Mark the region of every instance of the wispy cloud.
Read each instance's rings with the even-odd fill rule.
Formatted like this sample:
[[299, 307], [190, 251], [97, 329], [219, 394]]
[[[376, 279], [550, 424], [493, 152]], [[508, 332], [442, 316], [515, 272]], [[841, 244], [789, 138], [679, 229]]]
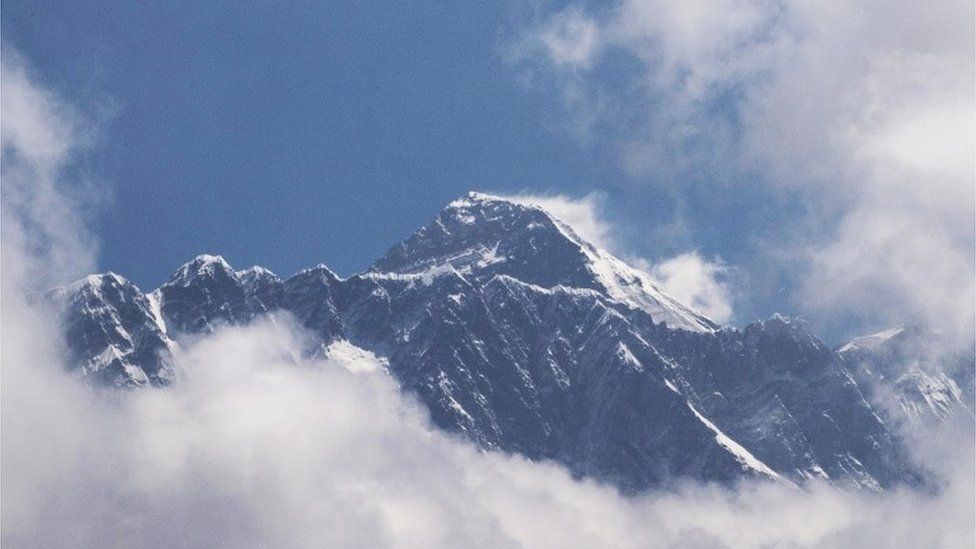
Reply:
[[[67, 171], [77, 156], [91, 141], [91, 128], [71, 107], [32, 79], [29, 68], [16, 50], [3, 43], [0, 77], [3, 92], [0, 96], [0, 143], [2, 147], [3, 210], [2, 235], [5, 243], [4, 256], [25, 250], [33, 255], [30, 264], [18, 261], [4, 261], [3, 269], [6, 276], [43, 287], [76, 277], [94, 268], [95, 241], [81, 222], [94, 188], [83, 184], [75, 177], [68, 181]], [[26, 269], [21, 274], [14, 269]]]
[[558, 13], [548, 20], [538, 32], [527, 36], [531, 42], [522, 45], [523, 48], [538, 48], [550, 57], [555, 64], [576, 69], [584, 69], [589, 67], [599, 53], [601, 46], [601, 27], [579, 9], [571, 8]]
[[[600, 47], [580, 48], [582, 63], [569, 63], [561, 48], [526, 49], [518, 62], [539, 66], [534, 84], [554, 86], [580, 125], [601, 130], [583, 140], [588, 145], [610, 147], [636, 180], [663, 183], [679, 194], [686, 181], [711, 180], [717, 186], [760, 182], [776, 192], [792, 193], [807, 203], [806, 219], [782, 219], [789, 236], [765, 235], [766, 245], [778, 248], [747, 267], [756, 273], [783, 268], [800, 281], [790, 296], [810, 315], [823, 319], [848, 314], [872, 325], [917, 320], [970, 337], [974, 321], [974, 132], [973, 3], [955, 0], [935, 10], [914, 2], [847, 5], [810, 2], [779, 3], [762, 0], [729, 0], [717, 2], [628, 1], [599, 12], [572, 5], [527, 28], [521, 44], [543, 43], [569, 19], [575, 28], [594, 28]], [[638, 71], [610, 71], [637, 62]], [[778, 258], [790, 258], [789, 264], [774, 264]]]
[[539, 206], [558, 219], [568, 225], [581, 237], [593, 245], [615, 252], [620, 252], [620, 244], [616, 237], [616, 231], [614, 227], [604, 216], [605, 196], [595, 192], [576, 198], [561, 194], [534, 194], [526, 192], [515, 195], [504, 196], [504, 198], [513, 202], [533, 206]]
[[726, 323], [732, 316], [732, 289], [726, 281], [728, 270], [721, 260], [709, 261], [701, 257], [697, 251], [692, 251], [670, 258], [650, 267], [650, 273], [659, 280], [667, 292], [678, 300], [700, 310], [717, 322]]

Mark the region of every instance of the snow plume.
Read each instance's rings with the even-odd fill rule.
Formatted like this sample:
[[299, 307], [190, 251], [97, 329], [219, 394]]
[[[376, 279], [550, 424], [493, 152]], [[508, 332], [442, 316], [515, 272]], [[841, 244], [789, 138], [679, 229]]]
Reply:
[[732, 317], [732, 291], [725, 279], [728, 269], [720, 259], [711, 262], [701, 257], [696, 250], [666, 260], [652, 267], [650, 271], [653, 276], [660, 281], [666, 292], [683, 303], [687, 304], [701, 311], [720, 324], [726, 322]]
[[[179, 356], [188, 376], [174, 388], [116, 393], [93, 390], [66, 372], [57, 322], [26, 296], [61, 273], [89, 268], [93, 257], [75, 251], [76, 240], [62, 235], [86, 234], [78, 216], [51, 217], [42, 210], [53, 204], [72, 205], [60, 192], [64, 184], [29, 173], [17, 181], [18, 192], [47, 192], [46, 200], [11, 200], [4, 172], [0, 340], [1, 508], [0, 542], [9, 547], [535, 547], [753, 547], [802, 546], [971, 547], [974, 542], [971, 480], [972, 444], [957, 450], [967, 479], [951, 483], [935, 497], [901, 490], [880, 496], [849, 494], [820, 485], [803, 492], [769, 483], [745, 484], [735, 489], [690, 485], [676, 491], [629, 498], [595, 482], [575, 480], [561, 467], [497, 453], [479, 453], [467, 443], [432, 429], [422, 408], [400, 392], [380, 364], [352, 368], [342, 360], [303, 360], [296, 350], [306, 336], [286, 318], [266, 319], [245, 328], [229, 328], [186, 345]], [[48, 105], [53, 97], [42, 92], [24, 104], [3, 103], [3, 119], [20, 114], [6, 111]], [[23, 146], [54, 147], [50, 142], [31, 142]], [[59, 124], [62, 118], [40, 118], [44, 124]], [[17, 153], [31, 159], [31, 148]], [[43, 236], [45, 246], [31, 244]]]
[[706, 180], [712, 190], [724, 192], [727, 185], [802, 201], [804, 218], [776, 219], [760, 228], [762, 245], [747, 275], [756, 280], [776, 269], [791, 277], [791, 296], [805, 314], [829, 326], [840, 314], [869, 328], [918, 321], [944, 332], [954, 331], [964, 343], [972, 342], [976, 293], [974, 138], [974, 4], [967, 0], [945, 2], [936, 10], [918, 1], [839, 3], [750, 0], [692, 1], [626, 0], [607, 8], [561, 6], [546, 10], [527, 29], [510, 56], [532, 76], [532, 84], [552, 87], [563, 99], [574, 133], [588, 134], [583, 144], [613, 153], [635, 181], [666, 186], [672, 193]]
[[728, 281], [729, 269], [720, 258], [710, 261], [705, 259], [695, 250], [655, 262], [629, 254], [613, 225], [606, 216], [604, 195], [594, 192], [577, 199], [562, 194], [544, 195], [524, 193], [503, 198], [517, 203], [541, 207], [558, 219], [568, 225], [582, 238], [592, 244], [625, 258], [629, 263], [653, 276], [667, 293], [681, 302], [702, 312], [719, 323], [727, 322], [732, 316], [732, 289]]
[[512, 202], [528, 206], [538, 206], [559, 220], [571, 227], [576, 234], [593, 245], [618, 254], [620, 246], [613, 225], [604, 217], [604, 207], [605, 199], [602, 194], [594, 192], [579, 198], [575, 198], [560, 194], [531, 194], [526, 192], [521, 194], [501, 197]]

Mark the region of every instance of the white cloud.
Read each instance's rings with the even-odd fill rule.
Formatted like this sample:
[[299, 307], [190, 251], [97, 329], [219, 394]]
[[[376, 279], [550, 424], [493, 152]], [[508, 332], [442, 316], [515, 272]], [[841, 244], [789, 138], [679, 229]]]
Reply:
[[575, 233], [591, 244], [607, 250], [616, 251], [619, 244], [616, 239], [613, 226], [605, 219], [603, 212], [605, 199], [603, 195], [595, 192], [579, 198], [575, 198], [560, 194], [545, 195], [524, 193], [502, 197], [507, 200], [520, 204], [541, 207], [553, 216], [571, 227]]
[[[587, 127], [603, 127], [604, 135], [586, 138], [585, 143], [615, 146], [622, 165], [634, 173], [680, 187], [683, 173], [752, 181], [757, 171], [773, 189], [795, 193], [808, 204], [808, 219], [783, 219], [788, 227], [809, 227], [748, 267], [756, 277], [773, 269], [792, 269], [803, 282], [793, 293], [807, 314], [829, 319], [843, 313], [891, 323], [920, 320], [970, 335], [974, 322], [974, 208], [976, 188], [974, 157], [974, 5], [964, 0], [942, 3], [937, 11], [920, 2], [872, 2], [857, 4], [755, 0], [680, 3], [629, 0], [605, 12], [590, 15], [576, 7], [565, 8], [597, 27], [603, 48], [624, 51], [643, 68], [616, 97], [606, 92], [608, 83], [596, 69], [563, 78], [563, 63], [552, 55], [535, 58], [552, 67], [552, 84], [562, 91], [568, 109]], [[778, 257], [801, 258], [796, 266], [762, 264]], [[527, 36], [544, 35], [549, 22], [527, 30]], [[604, 55], [592, 63], [615, 61]]]
[[695, 250], [666, 260], [652, 267], [650, 273], [660, 282], [667, 293], [680, 301], [697, 309], [719, 323], [727, 322], [732, 317], [732, 290], [724, 279], [727, 274], [727, 267], [719, 260], [712, 262], [703, 259]]
[[647, 63], [661, 63], [659, 71], [647, 73], [656, 87], [681, 90], [675, 97], [685, 101], [701, 101], [716, 86], [753, 77], [769, 56], [769, 48], [775, 44], [775, 33], [765, 34], [764, 30], [775, 25], [779, 10], [772, 2], [749, 0], [723, 0], [717, 1], [695, 0], [679, 3], [654, 0], [624, 2], [611, 24], [606, 40], [630, 49]]
[[[27, 247], [41, 263], [32, 265], [4, 261], [4, 269], [25, 268], [30, 272], [9, 274], [46, 288], [55, 283], [69, 280], [91, 270], [94, 265], [94, 242], [89, 233], [82, 229], [82, 208], [87, 205], [70, 195], [64, 183], [64, 172], [76, 154], [88, 144], [90, 137], [83, 120], [55, 96], [32, 81], [27, 67], [17, 52], [3, 44], [0, 83], [4, 92], [0, 95], [0, 143], [2, 150], [3, 208], [2, 233], [8, 250]], [[92, 192], [91, 188], [78, 189], [80, 183], [73, 180], [74, 190]]]
[[577, 9], [569, 9], [558, 14], [551, 19], [539, 35], [539, 41], [547, 53], [557, 64], [583, 68], [588, 67], [599, 50], [600, 46], [599, 26]]
[[[166, 391], [139, 391], [111, 400], [49, 370], [37, 373], [36, 354], [26, 353], [24, 363], [5, 362], [25, 384], [13, 389], [4, 384], [4, 507], [3, 542], [16, 546], [135, 547], [458, 547], [751, 547], [789, 544], [844, 547], [865, 540], [885, 540], [888, 547], [951, 546], [971, 541], [965, 490], [951, 490], [938, 499], [906, 492], [880, 498], [854, 495], [819, 486], [806, 493], [768, 483], [744, 484], [735, 490], [689, 485], [678, 491], [633, 498], [621, 496], [613, 488], [574, 479], [561, 467], [497, 453], [482, 453], [456, 439], [431, 430], [420, 407], [402, 395], [391, 378], [375, 368], [348, 369], [328, 361], [294, 362], [295, 351], [304, 339], [288, 322], [281, 320], [225, 330], [192, 344], [181, 357], [188, 373], [185, 383]], [[6, 337], [4, 342], [29, 350], [28, 342]]]

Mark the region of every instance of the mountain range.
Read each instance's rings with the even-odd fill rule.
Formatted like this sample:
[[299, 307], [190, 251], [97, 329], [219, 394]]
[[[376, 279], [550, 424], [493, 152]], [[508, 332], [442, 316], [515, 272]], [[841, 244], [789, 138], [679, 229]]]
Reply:
[[924, 368], [917, 330], [906, 328], [856, 339], [833, 350], [822, 342], [802, 320], [777, 315], [741, 328], [722, 326], [668, 295], [652, 277], [586, 241], [544, 209], [474, 192], [447, 205], [432, 222], [398, 244], [366, 271], [343, 279], [321, 264], [284, 279], [259, 266], [237, 271], [218, 255], [201, 255], [180, 267], [163, 286], [147, 293], [116, 273], [92, 275], [48, 294], [61, 313], [74, 373], [102, 386], [164, 390], [194, 373], [182, 370], [175, 351], [185, 337], [209, 333], [226, 325], [245, 325], [264, 315], [290, 314], [315, 337], [306, 352], [326, 355], [351, 345], [380, 357], [400, 387], [427, 406], [433, 424], [487, 449], [517, 453], [533, 460], [555, 460], [579, 476], [613, 483], [626, 492], [638, 492], [682, 479], [728, 483], [750, 477], [800, 485], [815, 479], [872, 491], [924, 481], [895, 427], [901, 421], [938, 422], [957, 414], [972, 414], [972, 355], [960, 355], [962, 378]]

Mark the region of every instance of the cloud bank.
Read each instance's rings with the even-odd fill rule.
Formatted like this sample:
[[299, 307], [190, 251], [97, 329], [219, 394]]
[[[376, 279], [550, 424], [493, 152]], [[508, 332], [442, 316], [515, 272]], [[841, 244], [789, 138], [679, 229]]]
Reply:
[[905, 492], [879, 497], [853, 495], [818, 485], [808, 494], [772, 484], [746, 484], [735, 490], [690, 485], [679, 491], [630, 499], [594, 482], [573, 480], [563, 468], [496, 453], [480, 453], [468, 444], [430, 429], [425, 413], [382, 372], [328, 361], [297, 362], [293, 351], [301, 346], [301, 334], [285, 319], [225, 330], [189, 346], [180, 357], [188, 372], [186, 382], [173, 390], [133, 392], [116, 399], [90, 391], [52, 370], [40, 373], [6, 361], [3, 367], [17, 369], [18, 390], [30, 392], [19, 398], [4, 383], [4, 543], [20, 547], [459, 547], [670, 547], [847, 546], [862, 543], [890, 546], [964, 546], [973, 537], [966, 527], [970, 494], [952, 489], [938, 499]]

